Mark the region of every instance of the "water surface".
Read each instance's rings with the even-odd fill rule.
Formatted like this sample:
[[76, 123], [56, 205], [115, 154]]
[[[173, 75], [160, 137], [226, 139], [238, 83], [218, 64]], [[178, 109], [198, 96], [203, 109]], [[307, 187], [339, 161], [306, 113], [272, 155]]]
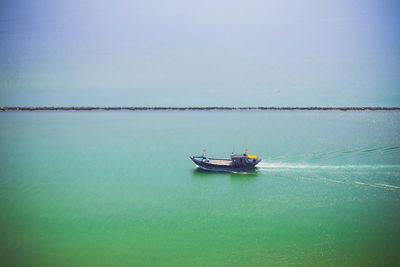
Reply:
[[[50, 265], [68, 266], [73, 265], [215, 266], [224, 265], [394, 265], [400, 260], [400, 112], [276, 111], [220, 111], [72, 112], [0, 112], [0, 257], [3, 264]], [[204, 147], [207, 156], [226, 157], [233, 151], [240, 154], [247, 147], [250, 153], [259, 155], [264, 160], [253, 173], [209, 173], [197, 169], [187, 156], [200, 154]]]

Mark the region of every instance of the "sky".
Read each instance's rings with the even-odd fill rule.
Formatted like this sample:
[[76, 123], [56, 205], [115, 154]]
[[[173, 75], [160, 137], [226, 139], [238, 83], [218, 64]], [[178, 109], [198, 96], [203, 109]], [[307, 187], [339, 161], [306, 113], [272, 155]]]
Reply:
[[281, 0], [277, 1], [255, 0], [242, 1], [226, 0], [179, 1], [175, 0], [153, 1], [115, 0], [111, 1], [93, 0], [0, 0], [0, 106], [395, 106], [400, 107], [400, 1], [379, 0], [341, 0], [329, 1], [311, 0], [295, 1]]

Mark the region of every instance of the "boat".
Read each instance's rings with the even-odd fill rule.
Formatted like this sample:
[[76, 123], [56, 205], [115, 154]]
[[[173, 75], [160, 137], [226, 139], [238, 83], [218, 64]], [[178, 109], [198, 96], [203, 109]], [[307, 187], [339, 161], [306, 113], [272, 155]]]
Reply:
[[196, 165], [202, 169], [209, 171], [228, 172], [234, 172], [247, 171], [255, 167], [262, 159], [254, 155], [249, 155], [245, 153], [243, 154], [231, 154], [230, 159], [226, 159], [214, 158], [205, 157], [204, 154], [201, 156], [188, 156]]

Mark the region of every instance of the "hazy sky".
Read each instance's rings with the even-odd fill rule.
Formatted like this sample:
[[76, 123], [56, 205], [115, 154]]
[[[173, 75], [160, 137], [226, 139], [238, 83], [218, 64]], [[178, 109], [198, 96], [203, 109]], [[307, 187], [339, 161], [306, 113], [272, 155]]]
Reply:
[[61, 0], [0, 0], [0, 106], [161, 106], [396, 106], [400, 106], [400, 1], [376, 0], [349, 0], [261, 1], [207, 0], [195, 1]]

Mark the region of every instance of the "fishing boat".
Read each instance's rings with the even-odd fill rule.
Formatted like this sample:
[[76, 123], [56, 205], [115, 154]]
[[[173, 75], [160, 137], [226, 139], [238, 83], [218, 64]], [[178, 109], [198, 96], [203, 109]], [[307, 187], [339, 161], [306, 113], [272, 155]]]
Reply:
[[[231, 154], [230, 159], [226, 159], [214, 158], [205, 157], [204, 154], [201, 156], [188, 156], [196, 165], [202, 169], [209, 171], [231, 172], [235, 172], [246, 171], [251, 169], [255, 167], [262, 159], [254, 155], [249, 155], [245, 153], [243, 154]], [[205, 150], [202, 151], [205, 152]]]

